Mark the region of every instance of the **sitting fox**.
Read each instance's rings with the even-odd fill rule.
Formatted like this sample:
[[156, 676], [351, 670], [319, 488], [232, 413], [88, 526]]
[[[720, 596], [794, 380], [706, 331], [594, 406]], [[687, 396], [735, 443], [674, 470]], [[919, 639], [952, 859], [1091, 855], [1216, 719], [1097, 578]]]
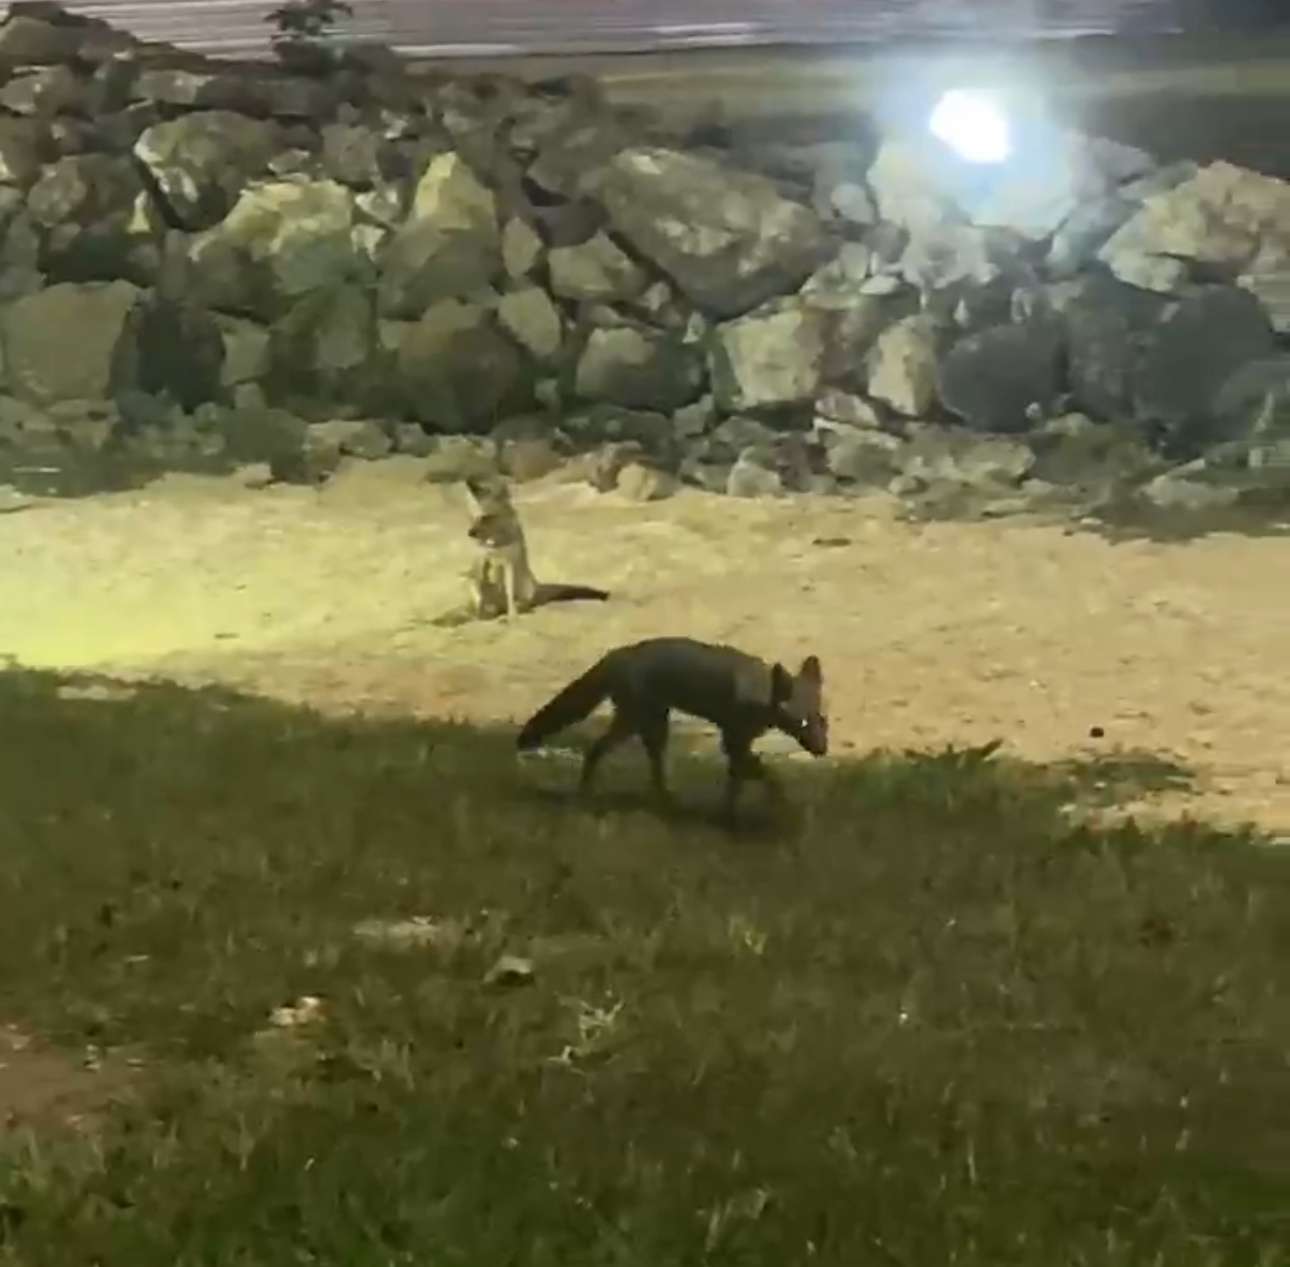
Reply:
[[813, 757], [828, 755], [828, 725], [820, 660], [814, 654], [804, 659], [796, 673], [729, 646], [709, 644], [683, 637], [660, 637], [613, 649], [534, 714], [521, 728], [516, 745], [523, 752], [540, 746], [547, 738], [589, 716], [607, 698], [614, 709], [607, 731], [586, 751], [581, 776], [581, 792], [589, 792], [598, 766], [607, 754], [634, 736], [640, 740], [649, 759], [653, 792], [666, 804], [671, 801], [664, 764], [672, 709], [709, 721], [718, 726], [728, 770], [724, 806], [725, 816], [732, 821], [741, 787], [749, 780], [759, 781], [774, 799], [781, 799], [781, 789], [751, 747], [769, 729], [788, 735]]
[[548, 603], [581, 600], [606, 601], [609, 592], [587, 586], [539, 583], [529, 563], [524, 532], [505, 483], [497, 478], [473, 477], [465, 481], [466, 495], [474, 518], [467, 534], [482, 550], [466, 574], [470, 595], [466, 606], [436, 619], [435, 625], [448, 626], [503, 617], [510, 619]]

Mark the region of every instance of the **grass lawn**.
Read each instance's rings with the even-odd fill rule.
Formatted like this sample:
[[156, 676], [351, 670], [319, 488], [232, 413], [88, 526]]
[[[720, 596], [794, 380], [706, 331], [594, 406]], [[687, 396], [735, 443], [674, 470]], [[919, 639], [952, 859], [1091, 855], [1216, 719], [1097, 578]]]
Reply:
[[[1074, 827], [1060, 810], [1075, 788], [1170, 775], [1148, 761], [1053, 772], [972, 753], [893, 754], [793, 771], [791, 817], [730, 836], [707, 819], [720, 785], [700, 756], [676, 758], [678, 792], [694, 813], [665, 822], [650, 810], [636, 753], [609, 763], [603, 801], [589, 809], [564, 794], [576, 770], [556, 759], [519, 764], [509, 737], [441, 724], [341, 722], [233, 696], [150, 687], [123, 701], [63, 697], [53, 677], [0, 675], [0, 1020], [65, 1051], [138, 1059], [125, 1097], [97, 1113], [91, 1133], [13, 1126], [0, 1153], [0, 1264], [117, 1267], [387, 1267], [661, 1267], [709, 1265], [1273, 1267], [1290, 1262], [1290, 855], [1186, 823], [1163, 831]], [[273, 1026], [273, 1011], [307, 995], [319, 1001], [300, 1025]], [[532, 977], [489, 976], [506, 954], [529, 961]]]

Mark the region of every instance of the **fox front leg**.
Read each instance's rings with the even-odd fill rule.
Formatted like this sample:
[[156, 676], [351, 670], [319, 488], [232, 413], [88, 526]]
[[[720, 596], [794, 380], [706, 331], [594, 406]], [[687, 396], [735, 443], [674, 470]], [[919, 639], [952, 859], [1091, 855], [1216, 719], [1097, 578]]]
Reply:
[[728, 766], [723, 811], [727, 824], [734, 824], [738, 799], [745, 782], [758, 781], [765, 789], [768, 800], [777, 805], [784, 801], [782, 788], [777, 779], [758, 756], [752, 752], [749, 743], [727, 737], [722, 739]]
[[517, 594], [516, 575], [515, 569], [508, 567], [504, 571], [503, 575], [506, 607], [505, 616], [507, 620], [515, 619], [519, 614], [519, 607]]

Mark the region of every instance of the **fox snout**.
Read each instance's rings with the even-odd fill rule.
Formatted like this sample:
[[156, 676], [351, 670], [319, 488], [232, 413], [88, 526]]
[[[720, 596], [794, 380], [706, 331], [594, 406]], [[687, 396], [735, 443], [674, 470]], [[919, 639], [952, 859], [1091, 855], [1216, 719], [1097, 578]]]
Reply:
[[819, 719], [810, 719], [804, 723], [801, 731], [798, 736], [798, 742], [811, 756], [822, 757], [828, 755], [828, 731], [827, 722]]
[[819, 715], [791, 716], [782, 720], [780, 728], [794, 739], [804, 751], [815, 757], [822, 757], [828, 755], [828, 722], [826, 717]]

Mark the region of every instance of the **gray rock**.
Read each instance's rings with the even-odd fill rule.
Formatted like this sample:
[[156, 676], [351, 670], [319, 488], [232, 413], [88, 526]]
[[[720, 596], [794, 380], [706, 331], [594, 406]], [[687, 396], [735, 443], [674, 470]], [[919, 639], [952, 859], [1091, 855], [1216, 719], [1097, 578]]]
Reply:
[[686, 439], [697, 438], [706, 432], [714, 425], [717, 415], [715, 401], [711, 395], [705, 395], [697, 400], [673, 412], [672, 424], [677, 436]]
[[926, 484], [951, 484], [985, 490], [1016, 486], [1030, 473], [1035, 461], [1033, 450], [1024, 442], [1000, 436], [983, 437], [966, 430], [921, 424], [912, 433], [909, 441], [899, 454], [903, 474]]
[[1254, 259], [1245, 269], [1237, 280], [1237, 284], [1257, 297], [1269, 318], [1270, 324], [1282, 336], [1290, 334], [1290, 248], [1283, 249], [1269, 242], [1264, 244]]
[[699, 449], [705, 458], [720, 462], [733, 462], [742, 454], [759, 453], [767, 457], [773, 452], [779, 433], [765, 423], [755, 418], [735, 416], [723, 420], [710, 431]]
[[923, 316], [911, 316], [897, 322], [879, 336], [868, 358], [867, 375], [869, 395], [906, 417], [917, 418], [926, 414], [935, 404], [936, 396], [938, 336], [935, 327]]
[[1197, 479], [1188, 479], [1184, 473], [1166, 472], [1155, 477], [1142, 487], [1140, 495], [1158, 509], [1196, 512], [1230, 507], [1240, 501], [1240, 490], [1229, 486], [1209, 484]]
[[25, 188], [34, 182], [40, 174], [42, 163], [48, 155], [50, 146], [49, 129], [42, 123], [34, 120], [0, 117], [0, 184]]
[[643, 327], [623, 325], [618, 327], [593, 330], [578, 361], [575, 376], [575, 392], [584, 400], [603, 401], [631, 408], [670, 412], [695, 400], [703, 389], [702, 366], [696, 355], [674, 336]]
[[835, 258], [811, 275], [800, 289], [799, 294], [813, 306], [828, 310], [844, 310], [854, 304], [862, 287], [868, 278], [873, 259], [871, 248], [864, 243], [846, 242], [841, 245]]
[[1290, 355], [1284, 353], [1267, 359], [1252, 361], [1241, 366], [1225, 381], [1215, 397], [1212, 414], [1213, 427], [1212, 442], [1218, 445], [1242, 445], [1251, 450], [1272, 450], [1273, 446], [1290, 438]]
[[1137, 417], [1164, 425], [1190, 450], [1224, 438], [1216, 420], [1215, 405], [1222, 387], [1244, 366], [1276, 356], [1276, 340], [1258, 300], [1236, 287], [1214, 286], [1198, 288], [1185, 298], [1167, 306], [1145, 345], [1134, 376], [1134, 408]]
[[129, 311], [115, 351], [112, 376], [115, 393], [132, 390], [168, 399], [190, 413], [203, 404], [221, 398], [225, 344], [220, 328], [211, 313], [184, 299], [168, 299], [154, 293], [146, 296]]
[[823, 442], [827, 469], [835, 478], [850, 484], [884, 488], [900, 470], [899, 457], [903, 442], [899, 437], [861, 426], [833, 423], [819, 431]]
[[160, 264], [158, 245], [160, 224], [155, 217], [140, 178], [127, 161], [107, 155], [89, 154], [63, 158], [45, 168], [27, 196], [27, 210], [34, 224], [45, 230], [41, 260], [51, 275], [59, 281], [109, 281], [123, 278], [145, 285], [155, 277]]
[[674, 475], [658, 468], [638, 461], [633, 461], [625, 464], [618, 473], [615, 488], [618, 493], [634, 502], [651, 502], [665, 499], [674, 495], [678, 488], [678, 481]]
[[311, 424], [307, 427], [305, 448], [334, 448], [339, 456], [350, 456], [367, 460], [376, 460], [387, 456], [393, 451], [394, 445], [390, 433], [375, 421], [362, 419], [338, 419]]
[[231, 317], [220, 317], [219, 324], [224, 344], [221, 380], [223, 388], [231, 388], [256, 381], [267, 373], [269, 364], [268, 353], [269, 329], [250, 321]]
[[393, 162], [394, 150], [389, 140], [373, 128], [358, 124], [332, 123], [321, 128], [321, 159], [322, 169], [328, 177], [357, 190], [369, 190], [382, 181]]
[[809, 208], [784, 198], [772, 181], [760, 176], [727, 169], [704, 159], [673, 150], [638, 146], [624, 150], [611, 160], [598, 194], [616, 230], [642, 256], [654, 262], [698, 309], [717, 317], [735, 317], [802, 283], [831, 253], [822, 223]]
[[423, 454], [426, 460], [425, 478], [428, 483], [458, 483], [467, 477], [495, 473], [498, 469], [496, 446], [492, 440], [481, 436], [453, 435], [431, 435], [428, 451]]
[[735, 462], [728, 474], [724, 491], [728, 496], [745, 498], [772, 497], [780, 495], [785, 491], [782, 477], [778, 472], [764, 464], [764, 459], [755, 453], [744, 452]]
[[229, 314], [274, 320], [305, 295], [351, 280], [366, 280], [372, 271], [355, 236], [355, 207], [352, 192], [334, 181], [272, 181], [247, 188], [229, 214], [218, 225], [194, 236], [189, 244], [190, 284], [193, 296], [208, 306]]
[[1125, 420], [1133, 414], [1135, 395], [1135, 381], [1142, 348], [1166, 308], [1163, 299], [1110, 278], [1096, 277], [1082, 280], [1068, 293], [1060, 306], [1068, 350], [1068, 380], [1077, 406], [1096, 418]]
[[440, 431], [482, 432], [532, 398], [518, 348], [495, 326], [487, 310], [451, 299], [434, 304], [405, 334], [398, 349], [395, 370], [397, 394], [407, 415]]
[[1168, 257], [1211, 267], [1232, 269], [1233, 274], [1250, 262], [1269, 241], [1280, 242], [1283, 257], [1290, 254], [1290, 183], [1218, 160], [1197, 171], [1189, 180], [1148, 197], [1134, 216], [1106, 243], [1099, 257], [1113, 266], [1118, 257], [1138, 255]]
[[875, 429], [881, 426], [881, 420], [874, 405], [864, 397], [836, 390], [830, 390], [821, 395], [814, 405], [817, 425], [837, 422], [848, 426]]
[[840, 219], [848, 223], [861, 226], [868, 226], [876, 222], [877, 214], [873, 199], [868, 190], [859, 183], [844, 181], [834, 186], [830, 191], [827, 198], [829, 208]]
[[126, 281], [104, 283], [61, 283], [19, 299], [0, 310], [0, 338], [4, 346], [6, 377], [11, 392], [38, 405], [63, 400], [107, 399], [113, 394], [115, 357], [129, 317], [141, 297], [140, 290]]
[[466, 299], [492, 283], [502, 271], [501, 238], [495, 197], [456, 152], [435, 156], [418, 183], [409, 217], [385, 246], [380, 258], [380, 312], [385, 317], [414, 320], [440, 299]]
[[553, 248], [548, 254], [551, 293], [557, 297], [572, 300], [615, 302], [629, 302], [641, 296], [649, 284], [649, 278], [642, 268], [638, 265], [604, 233], [599, 233], [579, 245]]
[[1022, 324], [998, 326], [960, 339], [941, 360], [937, 376], [937, 393], [943, 405], [975, 430], [1007, 434], [1028, 431], [1034, 411], [1047, 412], [1062, 391], [1062, 343], [1060, 329], [1054, 320], [1042, 316]]
[[368, 289], [344, 282], [306, 295], [269, 329], [265, 383], [271, 398], [285, 403], [304, 399], [365, 403], [372, 398], [380, 370], [378, 359], [380, 349], [373, 293]]
[[1115, 497], [1119, 491], [1140, 482], [1146, 475], [1159, 468], [1159, 459], [1153, 455], [1140, 429], [1123, 423], [1099, 423], [1078, 412], [1050, 419], [1027, 438], [1036, 457], [1030, 475], [1050, 485], [1081, 495], [1095, 503], [1105, 502]]
[[194, 231], [209, 228], [219, 223], [232, 209], [250, 179], [267, 171], [269, 161], [281, 146], [274, 125], [225, 110], [207, 110], [164, 122], [147, 129], [134, 145], [134, 156], [150, 173], [160, 196], [165, 200], [172, 222]]
[[1120, 194], [1113, 194], [1077, 206], [1056, 231], [1048, 248], [1046, 263], [1050, 275], [1057, 277], [1071, 277], [1094, 262], [1100, 250], [1133, 214], [1135, 206]]
[[204, 70], [189, 66], [158, 66], [142, 69], [133, 80], [132, 94], [135, 98], [155, 104], [180, 107], [195, 111], [216, 110], [253, 113], [259, 104], [253, 82], [215, 67]]
[[949, 169], [941, 158], [940, 147], [929, 138], [926, 142], [918, 143], [905, 138], [889, 138], [882, 143], [867, 176], [868, 187], [872, 192], [880, 219], [909, 232], [941, 233], [947, 226], [967, 223], [967, 217], [957, 204], [955, 187], [948, 177]]
[[0, 106], [12, 115], [32, 117], [51, 118], [59, 114], [82, 115], [87, 112], [89, 93], [87, 84], [68, 65], [53, 65], [17, 75], [0, 89]]
[[826, 350], [827, 329], [822, 313], [794, 301], [785, 301], [717, 326], [710, 355], [712, 382], [718, 407], [735, 412], [804, 404], [813, 400], [821, 388]]
[[11, 11], [0, 28], [0, 63], [18, 66], [51, 65], [71, 60], [79, 54], [86, 32], [81, 25], [47, 20], [47, 16]]
[[536, 286], [524, 286], [507, 292], [502, 296], [498, 308], [498, 318], [501, 324], [518, 344], [540, 361], [554, 361], [559, 355], [564, 343], [564, 322], [559, 311], [545, 291]]
[[516, 216], [506, 221], [502, 231], [501, 249], [504, 271], [508, 277], [519, 278], [531, 274], [542, 256], [543, 248], [542, 240], [528, 223]]

